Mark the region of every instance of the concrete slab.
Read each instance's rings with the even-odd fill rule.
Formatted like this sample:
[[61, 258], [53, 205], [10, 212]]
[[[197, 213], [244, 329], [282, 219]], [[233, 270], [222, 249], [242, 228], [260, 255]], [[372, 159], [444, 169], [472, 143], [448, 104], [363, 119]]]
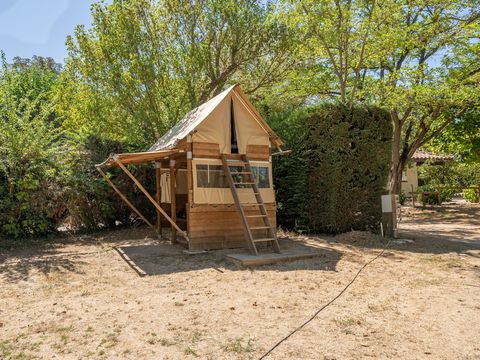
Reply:
[[322, 252], [313, 250], [309, 251], [294, 251], [284, 251], [280, 253], [262, 253], [258, 255], [253, 255], [244, 253], [228, 254], [226, 256], [227, 259], [232, 260], [244, 266], [256, 266], [261, 265], [274, 264], [280, 262], [286, 262], [323, 256], [326, 255]]

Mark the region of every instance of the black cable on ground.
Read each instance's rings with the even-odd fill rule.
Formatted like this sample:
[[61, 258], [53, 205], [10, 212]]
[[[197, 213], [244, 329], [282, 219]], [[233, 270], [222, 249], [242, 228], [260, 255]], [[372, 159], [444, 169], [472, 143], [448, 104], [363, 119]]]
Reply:
[[263, 355], [258, 359], [261, 360], [265, 358], [275, 349], [294, 334], [300, 330], [314, 319], [317, 315], [343, 295], [350, 286], [355, 282], [357, 278], [364, 269], [369, 265], [382, 256], [389, 246], [391, 241], [390, 238], [380, 253], [363, 265], [357, 272], [351, 281], [333, 298], [319, 309], [306, 321], [292, 331], [286, 336], [279, 341], [272, 347]]

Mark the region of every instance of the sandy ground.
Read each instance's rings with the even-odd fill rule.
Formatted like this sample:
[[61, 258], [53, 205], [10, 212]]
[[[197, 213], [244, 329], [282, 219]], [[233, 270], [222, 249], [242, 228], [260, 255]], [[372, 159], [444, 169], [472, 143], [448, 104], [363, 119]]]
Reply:
[[[246, 269], [224, 259], [225, 251], [196, 255], [181, 254], [181, 248], [156, 241], [146, 229], [140, 228], [60, 239], [42, 248], [0, 252], [0, 359], [256, 359], [340, 292], [363, 265], [381, 251], [382, 240], [369, 234], [355, 232], [334, 238], [295, 236], [282, 239], [281, 246], [311, 246], [322, 252], [322, 256], [312, 259]], [[357, 359], [361, 358], [402, 359], [480, 359], [480, 206], [462, 206], [424, 211], [407, 209], [399, 236], [416, 241], [394, 242], [384, 255], [367, 267], [343, 296], [302, 329], [273, 351], [266, 359]], [[140, 277], [120, 256], [114, 246], [121, 246], [148, 276]]]

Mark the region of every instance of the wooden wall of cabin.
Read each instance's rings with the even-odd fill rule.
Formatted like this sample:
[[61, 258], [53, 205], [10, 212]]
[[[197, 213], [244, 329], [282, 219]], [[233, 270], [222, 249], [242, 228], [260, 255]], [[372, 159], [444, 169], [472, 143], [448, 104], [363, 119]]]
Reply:
[[[190, 241], [190, 250], [234, 248], [247, 247], [240, 218], [235, 204], [187, 204], [187, 195], [181, 194], [176, 194], [177, 206], [177, 214], [184, 209], [182, 205], [184, 204], [188, 207], [187, 222], [181, 220], [182, 215], [177, 218], [177, 224], [183, 229], [188, 230]], [[219, 144], [192, 142], [192, 148], [193, 158], [220, 159]], [[263, 145], [248, 145], [247, 154], [250, 160], [265, 161], [270, 161], [270, 147]], [[265, 203], [266, 209], [272, 224], [276, 228], [276, 209], [274, 203]], [[186, 168], [186, 155], [176, 158], [176, 168]], [[264, 226], [262, 218], [249, 218], [251, 226]], [[260, 214], [256, 206], [246, 208], [246, 215], [256, 215]], [[257, 230], [253, 232], [255, 238], [266, 237], [266, 230]], [[170, 215], [170, 203], [161, 203], [162, 208]], [[168, 168], [168, 161], [163, 161], [162, 168]], [[169, 227], [168, 222], [162, 218], [162, 225]], [[178, 146], [187, 149], [187, 142]]]
[[[192, 145], [193, 158], [200, 158], [219, 159], [221, 155], [219, 149], [219, 145], [215, 143], [211, 143], [193, 142]], [[247, 145], [247, 155], [250, 160], [265, 161], [270, 161], [270, 148], [265, 145]]]
[[[235, 248], [248, 246], [245, 239], [240, 217], [235, 204], [221, 205], [203, 205], [195, 204], [190, 208], [189, 221], [190, 250]], [[276, 227], [276, 213], [275, 204], [271, 203], [265, 205], [268, 215], [273, 226]], [[250, 206], [245, 208], [246, 215], [256, 215], [260, 214], [257, 206]], [[253, 226], [264, 226], [262, 218], [250, 218], [249, 223]], [[255, 230], [253, 233], [254, 238], [267, 237], [266, 230]]]

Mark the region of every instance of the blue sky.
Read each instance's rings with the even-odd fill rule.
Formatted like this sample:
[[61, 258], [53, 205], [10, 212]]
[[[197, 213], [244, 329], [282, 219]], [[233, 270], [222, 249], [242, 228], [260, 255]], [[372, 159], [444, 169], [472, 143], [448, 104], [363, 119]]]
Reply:
[[91, 22], [90, 7], [97, 0], [0, 0], [0, 50], [4, 51], [9, 62], [14, 56], [30, 57], [34, 55], [49, 56], [61, 63], [66, 56], [65, 40], [67, 36], [73, 34], [75, 26], [81, 24], [88, 26]]

